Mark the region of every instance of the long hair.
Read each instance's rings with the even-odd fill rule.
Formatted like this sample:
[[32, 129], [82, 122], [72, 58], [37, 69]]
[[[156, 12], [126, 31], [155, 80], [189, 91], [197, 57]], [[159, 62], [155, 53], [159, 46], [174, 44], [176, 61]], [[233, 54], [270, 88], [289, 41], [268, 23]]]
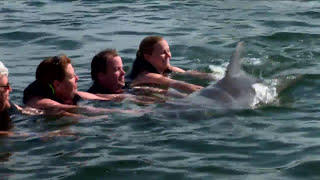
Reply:
[[145, 60], [144, 55], [146, 54], [151, 55], [154, 49], [154, 46], [155, 44], [164, 39], [160, 36], [148, 36], [142, 40], [139, 46], [139, 48], [136, 54], [136, 58], [133, 64], [132, 69], [129, 75], [128, 76], [131, 80], [135, 79], [140, 73], [144, 71], [148, 71], [152, 72], [157, 73], [157, 71], [149, 62]]
[[71, 60], [65, 55], [62, 55], [58, 56], [50, 57], [42, 61], [37, 68], [36, 73], [36, 80], [40, 81], [41, 83], [48, 84], [52, 84], [54, 80], [57, 80], [62, 81], [65, 77], [65, 70], [67, 66], [67, 65], [71, 63]]
[[160, 41], [164, 39], [160, 36], [149, 36], [145, 38], [141, 41], [141, 42], [139, 46], [139, 48], [137, 52], [136, 57], [140, 59], [144, 59], [144, 54], [146, 54], [151, 55], [154, 49], [154, 45], [158, 43]]

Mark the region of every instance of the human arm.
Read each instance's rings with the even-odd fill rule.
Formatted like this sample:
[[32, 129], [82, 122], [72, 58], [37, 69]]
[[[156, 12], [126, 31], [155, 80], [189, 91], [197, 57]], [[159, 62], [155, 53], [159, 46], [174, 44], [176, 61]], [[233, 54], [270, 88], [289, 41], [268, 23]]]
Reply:
[[34, 108], [43, 109], [47, 109], [56, 108], [68, 111], [74, 111], [79, 107], [75, 105], [63, 104], [62, 104], [56, 101], [46, 98], [35, 96], [36, 97], [32, 97], [26, 104], [26, 105]]
[[190, 76], [202, 79], [212, 80], [216, 80], [218, 78], [216, 77], [210, 73], [205, 73], [193, 70], [189, 70], [187, 71], [186, 71], [182, 73], [178, 73], [178, 74]]
[[134, 95], [135, 94], [148, 95], [161, 94], [166, 96], [169, 97], [183, 98], [187, 96], [187, 94], [183, 93], [177, 91], [172, 89], [172, 90], [163, 89], [154, 87], [142, 86], [134, 86], [136, 87], [132, 87]]
[[82, 115], [76, 114], [74, 113], [77, 111], [82, 108], [76, 105], [62, 104], [56, 101], [50, 99], [37, 96], [34, 97], [30, 98], [26, 104], [29, 107], [23, 108], [18, 108], [22, 113], [26, 114], [30, 114], [30, 112], [28, 108], [35, 108], [43, 110], [43, 114], [52, 115], [67, 116], [82, 117]]
[[15, 134], [13, 132], [9, 131], [0, 131], [0, 136], [12, 136]]
[[[153, 101], [155, 101], [152, 98], [146, 97], [145, 96], [145, 100], [140, 100], [135, 97], [135, 95], [129, 94], [123, 94], [125, 93], [119, 94], [94, 94], [86, 92], [82, 92], [78, 91], [78, 95], [80, 95], [83, 99], [94, 100], [103, 100], [107, 101], [111, 100], [116, 101], [121, 101], [125, 99], [128, 99], [135, 102], [145, 104], [149, 104]], [[96, 111], [103, 112], [125, 112], [127, 111], [119, 110], [121, 111], [110, 109], [97, 109], [96, 107]], [[88, 108], [91, 109], [93, 108]]]
[[[102, 94], [98, 93], [93, 95], [100, 97], [99, 98], [98, 100], [109, 100], [116, 101], [120, 101], [126, 98], [130, 97], [130, 95], [128, 94], [123, 93], [119, 94]], [[95, 99], [97, 99], [96, 97]]]
[[159, 74], [153, 73], [145, 73], [147, 74], [142, 74], [137, 77], [133, 82], [132, 85], [134, 86], [143, 84], [148, 83], [163, 85], [167, 87], [170, 87], [187, 93], [191, 93], [195, 91], [197, 91], [203, 88], [204, 87], [192, 84], [177, 80], [174, 80]]
[[93, 94], [88, 92], [78, 91], [77, 90], [77, 94], [83, 99], [90, 100], [112, 100], [117, 97], [113, 95], [112, 93], [112, 95], [102, 94], [104, 95], [100, 94]]
[[188, 70], [186, 71], [178, 67], [172, 66], [170, 66], [169, 69], [173, 72], [180, 75], [185, 75], [194, 77], [202, 79], [212, 80], [216, 80], [217, 78], [210, 73], [205, 73], [194, 70]]
[[[81, 107], [76, 105], [64, 104], [58, 102], [47, 98], [40, 97], [34, 96], [36, 97], [32, 97], [27, 103], [28, 106], [41, 109], [50, 109], [55, 108], [63, 110], [70, 112], [73, 112], [77, 110], [85, 108], [86, 107]], [[109, 97], [104, 97], [98, 96], [94, 94], [86, 92], [81, 91], [77, 91], [76, 94], [80, 96], [82, 99], [91, 100], [111, 100], [111, 98]]]

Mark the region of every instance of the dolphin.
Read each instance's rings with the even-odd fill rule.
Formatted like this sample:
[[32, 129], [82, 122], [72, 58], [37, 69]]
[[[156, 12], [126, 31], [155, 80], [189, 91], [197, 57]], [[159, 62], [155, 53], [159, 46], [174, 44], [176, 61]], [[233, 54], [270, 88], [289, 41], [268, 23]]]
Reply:
[[193, 104], [197, 104], [208, 105], [212, 106], [212, 102], [215, 106], [220, 107], [224, 109], [228, 108], [226, 109], [249, 108], [260, 102], [257, 102], [256, 84], [264, 85], [262, 84], [262, 80], [253, 77], [249, 75], [242, 70], [241, 63], [241, 57], [243, 49], [243, 42], [239, 42], [236, 47], [235, 51], [232, 55], [229, 63], [226, 69], [225, 75], [222, 79], [211, 85], [199, 91], [194, 93], [189, 96]]

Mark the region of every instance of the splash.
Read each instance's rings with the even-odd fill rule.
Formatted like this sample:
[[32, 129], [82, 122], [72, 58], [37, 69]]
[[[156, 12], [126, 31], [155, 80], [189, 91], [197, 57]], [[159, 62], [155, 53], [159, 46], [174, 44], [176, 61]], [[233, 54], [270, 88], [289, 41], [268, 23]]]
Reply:
[[255, 108], [262, 104], [269, 104], [275, 101], [277, 96], [277, 94], [276, 87], [272, 86], [271, 87], [261, 83], [255, 83], [257, 84], [253, 84], [252, 86], [254, 89], [256, 93], [256, 94], [251, 105], [252, 108]]

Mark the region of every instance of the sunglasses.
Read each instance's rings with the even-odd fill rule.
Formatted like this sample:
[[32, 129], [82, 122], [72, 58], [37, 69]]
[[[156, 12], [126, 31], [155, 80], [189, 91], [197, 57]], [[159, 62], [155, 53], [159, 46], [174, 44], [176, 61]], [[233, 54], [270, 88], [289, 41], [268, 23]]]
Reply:
[[8, 90], [12, 87], [10, 87], [10, 83], [7, 83], [7, 85], [0, 85], [0, 88], [4, 88], [4, 90]]

